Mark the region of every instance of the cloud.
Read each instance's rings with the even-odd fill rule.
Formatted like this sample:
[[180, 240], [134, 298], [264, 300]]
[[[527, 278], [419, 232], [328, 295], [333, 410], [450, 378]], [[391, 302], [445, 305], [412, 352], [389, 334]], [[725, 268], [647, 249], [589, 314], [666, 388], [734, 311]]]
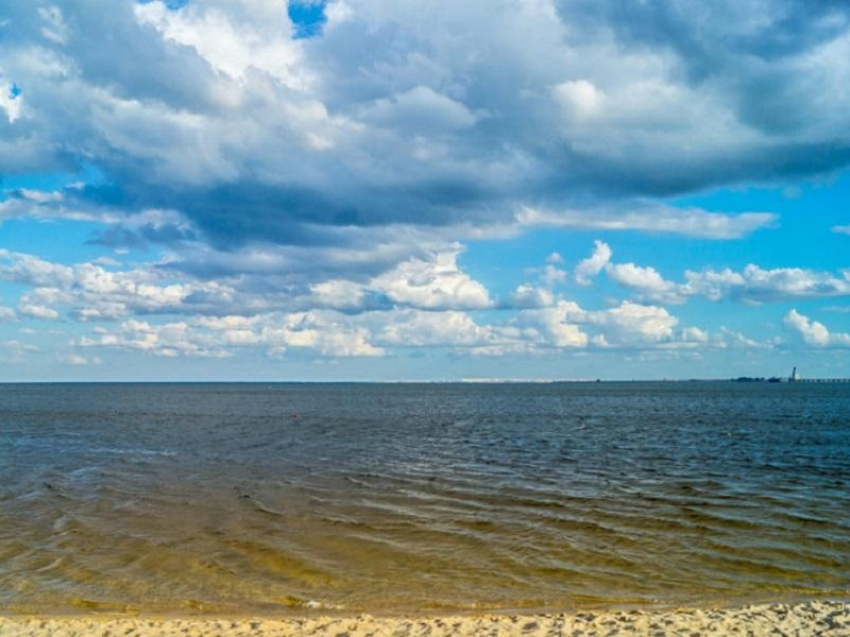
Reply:
[[39, 351], [38, 347], [31, 345], [22, 343], [16, 340], [0, 341], [0, 360], [10, 363], [20, 363], [26, 361], [26, 355]]
[[81, 347], [112, 347], [122, 349], [143, 351], [158, 356], [170, 357], [185, 356], [210, 357], [223, 357], [228, 355], [226, 351], [218, 346], [209, 336], [198, 331], [192, 330], [186, 322], [177, 322], [158, 325], [136, 320], [129, 320], [121, 323], [118, 331], [110, 331], [104, 328], [95, 328], [95, 338], [83, 337], [77, 344]]
[[822, 324], [792, 309], [785, 315], [784, 324], [787, 329], [799, 335], [806, 344], [815, 347], [850, 347], [850, 333], [832, 333]]
[[398, 307], [353, 313], [330, 309], [295, 312], [271, 312], [249, 315], [199, 316], [184, 320], [158, 323], [133, 319], [108, 327], [99, 326], [73, 344], [82, 348], [120, 349], [140, 351], [154, 356], [231, 357], [243, 351], [260, 350], [271, 356], [281, 356], [293, 351], [305, 351], [321, 357], [373, 357], [390, 355], [403, 349], [438, 348], [469, 356], [542, 355], [589, 349], [637, 349], [680, 348], [703, 349], [725, 347], [723, 340], [693, 326], [677, 329], [679, 320], [663, 308], [627, 302], [606, 310], [587, 310], [572, 301], [559, 300], [546, 307], [529, 307], [509, 316], [483, 323], [461, 310], [429, 310]]
[[79, 366], [89, 365], [92, 364], [97, 365], [101, 363], [101, 360], [97, 357], [91, 357], [87, 358], [78, 354], [72, 353], [67, 354], [67, 355], [60, 357], [59, 361], [68, 365]]
[[60, 317], [59, 312], [52, 308], [43, 305], [24, 303], [18, 306], [19, 312], [23, 315], [38, 319], [47, 320], [56, 320]]
[[520, 224], [527, 226], [545, 226], [588, 230], [593, 229], [611, 231], [640, 231], [656, 233], [669, 233], [701, 238], [721, 240], [739, 239], [759, 229], [768, 227], [776, 221], [777, 215], [772, 213], [758, 212], [731, 214], [716, 213], [694, 208], [682, 209], [666, 206], [633, 210], [582, 209], [554, 211], [547, 211], [530, 208], [524, 208], [517, 218]]
[[657, 343], [674, 338], [674, 328], [678, 323], [678, 319], [670, 314], [666, 309], [655, 306], [647, 306], [633, 303], [626, 301], [617, 307], [604, 311], [592, 312], [588, 314], [588, 322], [603, 327], [606, 342], [613, 342], [623, 344]]
[[[626, 301], [615, 307], [605, 310], [585, 310], [574, 302], [562, 300], [547, 308], [526, 310], [519, 313], [517, 320], [518, 325], [529, 325], [538, 327], [549, 345], [560, 348], [570, 347], [583, 348], [593, 345], [599, 347], [653, 347], [664, 343], [669, 344], [676, 341], [675, 329], [679, 320], [662, 307], [637, 304]], [[684, 332], [686, 339], [693, 342], [693, 332]]]
[[[0, 279], [26, 286], [9, 318], [89, 321], [86, 347], [115, 347], [164, 356], [226, 356], [251, 347], [275, 355], [298, 349], [324, 356], [383, 356], [412, 343], [481, 355], [580, 351], [598, 348], [701, 348], [731, 346], [737, 337], [684, 324], [665, 307], [696, 297], [752, 303], [847, 296], [850, 274], [798, 268], [707, 268], [672, 278], [659, 264], [617, 263], [608, 244], [597, 240], [592, 254], [569, 269], [576, 283], [585, 287], [604, 273], [628, 300], [608, 299], [601, 310], [565, 298], [568, 268], [556, 257], [534, 270], [532, 281], [490, 289], [463, 267], [462, 242], [549, 228], [635, 232], [734, 242], [777, 224], [777, 214], [758, 210], [736, 213], [672, 205], [670, 196], [744, 184], [779, 183], [835, 173], [850, 164], [850, 8], [841, 3], [786, 0], [723, 0], [708, 10], [697, 1], [638, 3], [539, 0], [502, 3], [347, 0], [323, 4], [323, 27], [306, 34], [283, 0], [212, 0], [184, 3], [56, 0], [48, 3], [11, 3], [4, 13], [4, 52], [0, 74], [0, 170], [6, 175], [84, 174], [79, 182], [53, 191], [17, 188], [2, 192], [0, 219], [79, 220], [92, 226], [91, 249], [115, 254], [92, 263], [64, 263], [0, 248]], [[127, 250], [148, 251], [148, 263], [129, 262]]]
[[617, 283], [638, 293], [641, 298], [663, 303], [671, 303], [675, 304], [684, 302], [685, 298], [682, 292], [681, 286], [666, 280], [652, 267], [641, 267], [632, 263], [618, 264], [606, 264], [605, 270], [609, 278]]
[[803, 298], [819, 298], [838, 297], [850, 295], [850, 272], [844, 271], [839, 276], [826, 272], [820, 272], [802, 268], [781, 268], [765, 269], [750, 263], [740, 273], [728, 269], [717, 271], [709, 269], [702, 272], [685, 272], [686, 282], [681, 289], [685, 295], [701, 295], [714, 300], [726, 297], [749, 303], [758, 303]]
[[132, 320], [121, 323], [117, 330], [95, 328], [95, 337], [83, 337], [77, 344], [81, 347], [116, 348], [143, 351], [156, 356], [174, 357], [181, 356], [222, 358], [233, 355], [235, 349], [247, 347], [264, 347], [270, 354], [281, 355], [289, 349], [309, 349], [328, 357], [381, 356], [385, 352], [367, 341], [369, 334], [365, 328], [354, 325], [348, 316], [330, 311], [312, 311], [303, 313], [258, 315], [250, 318], [240, 317], [205, 318], [157, 325], [147, 322]]
[[9, 123], [12, 124], [21, 117], [23, 100], [16, 90], [15, 85], [6, 81], [0, 75], [0, 107], [5, 113]]
[[593, 83], [583, 79], [568, 81], [553, 87], [553, 95], [566, 111], [568, 116], [583, 120], [589, 119], [598, 114], [604, 106], [605, 96]]
[[388, 299], [397, 304], [432, 309], [480, 309], [489, 307], [493, 304], [485, 287], [458, 269], [457, 261], [458, 252], [444, 252], [435, 255], [429, 260], [414, 258], [399, 264], [396, 268], [374, 278], [370, 283], [370, 287], [386, 295]]
[[551, 290], [545, 288], [541, 288], [528, 284], [521, 284], [510, 296], [510, 307], [519, 308], [537, 308], [548, 307], [554, 304], [555, 297]]
[[601, 272], [609, 262], [613, 253], [607, 243], [597, 240], [594, 243], [594, 251], [591, 256], [579, 262], [574, 272], [574, 276], [577, 283], [583, 286], [587, 286], [591, 284], [593, 278]]
[[641, 266], [631, 263], [620, 264], [609, 262], [603, 268], [610, 279], [635, 293], [639, 299], [662, 303], [679, 304], [693, 297], [703, 297], [713, 301], [729, 299], [748, 304], [784, 301], [793, 299], [841, 297], [850, 295], [850, 270], [843, 270], [839, 275], [802, 268], [778, 268], [766, 269], [754, 264], [749, 264], [740, 271], [729, 269], [717, 270], [709, 268], [702, 271], [685, 270], [683, 283], [666, 280], [653, 266]]
[[850, 235], [850, 225], [838, 225], [832, 227], [831, 232], [841, 234], [846, 234]]
[[[390, 4], [361, 0], [327, 5], [323, 31], [301, 40], [282, 0], [187, 3], [174, 9], [158, 2], [17, 3], [8, 9], [0, 99], [10, 121], [2, 129], [0, 169], [6, 172], [44, 172], [93, 164], [105, 178], [75, 193], [76, 207], [110, 207], [131, 214], [150, 209], [176, 209], [195, 225], [199, 236], [218, 247], [250, 243], [304, 244], [304, 226], [482, 225], [517, 222], [579, 228], [617, 228], [719, 239], [738, 238], [774, 222], [773, 214], [758, 212], [730, 215], [693, 209], [679, 210], [657, 203], [666, 196], [721, 185], [830, 173], [850, 162], [849, 99], [842, 90], [850, 71], [848, 8], [826, 2], [806, 14], [795, 1], [723, 3], [709, 16], [699, 3], [651, 3], [623, 11], [608, 2], [528, 2], [499, 5], [473, 0], [461, 9], [440, 0], [425, 10], [408, 0]], [[11, 99], [12, 83], [24, 92]], [[111, 32], [109, 41], [91, 34]]]
[[405, 310], [393, 314], [391, 320], [385, 321], [386, 316], [382, 317], [375, 315], [369, 319], [376, 324], [376, 340], [383, 345], [398, 347], [467, 347], [504, 344], [495, 332], [490, 328], [477, 325], [467, 313], [455, 311], [437, 312], [427, 312], [412, 310]]

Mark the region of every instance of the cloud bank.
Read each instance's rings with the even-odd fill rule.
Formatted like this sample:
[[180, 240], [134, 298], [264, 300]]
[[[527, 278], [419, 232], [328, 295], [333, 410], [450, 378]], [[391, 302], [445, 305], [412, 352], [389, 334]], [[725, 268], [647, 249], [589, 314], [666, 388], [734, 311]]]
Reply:
[[[555, 253], [527, 280], [497, 293], [464, 266], [462, 256], [468, 243], [550, 231], [622, 232], [708, 242], [741, 241], [781, 225], [777, 213], [756, 208], [734, 213], [672, 204], [673, 197], [720, 187], [776, 183], [832, 174], [850, 164], [850, 8], [846, 3], [785, 0], [646, 2], [628, 6], [608, 0], [529, 0], [493, 1], [329, 0], [300, 13], [284, 0], [86, 0], [11, 2], [0, 17], [0, 173], [12, 181], [47, 175], [79, 175], [57, 186], [6, 188], [0, 201], [0, 223], [23, 220], [92, 227], [88, 245], [111, 255], [79, 263], [7, 247], [0, 249], [0, 280], [17, 287], [15, 301], [3, 297], [0, 321], [75, 322], [92, 328], [70, 344], [75, 348], [115, 348], [161, 356], [226, 357], [251, 346], [276, 357], [300, 348], [325, 356], [389, 357], [398, 349], [440, 347], [475, 355], [527, 354], [608, 349], [697, 349], [760, 345], [732, 331], [685, 324], [671, 310], [696, 298], [753, 305], [850, 295], [850, 274], [802, 267], [706, 267], [665, 278], [659, 265], [619, 261], [608, 243], [597, 239], [590, 256]], [[821, 325], [797, 314], [784, 322], [811, 344], [823, 345]], [[599, 283], [613, 286], [617, 293], [594, 305], [578, 298]], [[92, 357], [73, 351], [62, 359], [76, 365]]]

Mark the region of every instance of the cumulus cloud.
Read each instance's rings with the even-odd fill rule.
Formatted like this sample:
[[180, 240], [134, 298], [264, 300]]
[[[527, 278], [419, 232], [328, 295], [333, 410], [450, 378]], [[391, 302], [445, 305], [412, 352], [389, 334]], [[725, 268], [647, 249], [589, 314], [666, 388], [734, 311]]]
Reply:
[[143, 321], [129, 320], [120, 324], [119, 330], [112, 331], [104, 328], [95, 328], [95, 337], [83, 337], [77, 344], [81, 347], [109, 347], [142, 351], [158, 356], [170, 357], [185, 356], [218, 357], [227, 356], [227, 352], [216, 345], [214, 339], [202, 332], [194, 330], [185, 322], [178, 322], [156, 325]]
[[550, 306], [554, 303], [555, 297], [551, 290], [534, 286], [529, 284], [521, 284], [510, 296], [510, 307], [531, 308], [546, 307]]
[[548, 308], [528, 310], [519, 313], [517, 324], [533, 326], [539, 329], [547, 342], [556, 347], [584, 348], [593, 345], [603, 347], [648, 347], [677, 340], [674, 329], [679, 321], [663, 307], [643, 305], [627, 301], [607, 310], [585, 310], [574, 302], [563, 300]]
[[374, 327], [377, 341], [387, 346], [404, 347], [432, 347], [459, 346], [468, 347], [503, 344], [491, 328], [479, 325], [466, 313], [457, 311], [437, 312], [427, 312], [412, 310], [405, 310], [393, 314], [391, 321], [383, 321], [388, 317], [375, 315], [369, 318]]
[[672, 339], [674, 335], [674, 328], [678, 323], [678, 319], [670, 314], [665, 308], [654, 306], [647, 306], [628, 302], [624, 302], [617, 307], [604, 311], [590, 312], [587, 318], [588, 322], [603, 328], [603, 335], [608, 343], [612, 342], [626, 344], [657, 343]]
[[397, 304], [432, 309], [447, 309], [460, 308], [477, 309], [489, 307], [492, 303], [485, 287], [460, 270], [457, 264], [458, 252], [445, 252], [434, 255], [432, 259], [424, 260], [416, 258], [403, 262], [393, 269], [373, 279], [370, 283], [370, 287], [384, 294], [393, 302]]
[[593, 278], [601, 272], [609, 262], [612, 256], [612, 252], [609, 245], [602, 241], [596, 240], [594, 243], [594, 250], [591, 256], [579, 262], [574, 272], [574, 276], [576, 281], [579, 285], [586, 286], [590, 285]]
[[81, 320], [115, 318], [135, 312], [152, 313], [171, 311], [184, 312], [203, 309], [213, 303], [224, 304], [233, 295], [233, 289], [217, 281], [202, 282], [198, 281], [170, 282], [167, 273], [154, 269], [140, 269], [114, 272], [93, 263], [67, 265], [50, 262], [31, 255], [0, 249], [0, 279], [28, 284], [34, 288], [23, 295], [19, 309], [22, 314], [45, 319], [55, 319], [59, 317], [58, 311], [50, 306], [65, 305]]
[[850, 334], [830, 332], [826, 326], [800, 313], [796, 309], [792, 309], [785, 315], [784, 322], [786, 328], [795, 333], [807, 344], [816, 347], [850, 347]]
[[663, 308], [627, 302], [606, 310], [587, 310], [572, 301], [559, 300], [546, 307], [531, 307], [499, 320], [482, 323], [467, 312], [456, 310], [430, 310], [399, 307], [353, 313], [330, 309], [295, 312], [270, 312], [251, 315], [204, 316], [163, 323], [131, 319], [114, 326], [99, 326], [73, 344], [83, 348], [114, 348], [140, 351], [154, 356], [229, 357], [247, 349], [259, 349], [274, 357], [297, 349], [325, 357], [373, 357], [411, 348], [441, 348], [472, 356], [501, 356], [511, 354], [541, 355], [598, 348], [661, 349], [675, 347], [713, 348], [720, 346], [702, 330], [693, 326], [677, 329], [679, 320]]
[[640, 299], [663, 303], [678, 304], [692, 297], [703, 297], [713, 301], [719, 301], [727, 298], [749, 304], [754, 304], [804, 298], [818, 298], [841, 297], [850, 295], [850, 270], [844, 270], [837, 274], [802, 268], [776, 268], [766, 269], [751, 263], [738, 272], [729, 268], [718, 270], [710, 268], [700, 271], [685, 270], [684, 282], [680, 283], [666, 279], [652, 266], [640, 266], [633, 263], [621, 263], [607, 262], [603, 268], [609, 278], [632, 292]]
[[650, 266], [644, 267], [638, 266], [632, 263], [614, 264], [609, 263], [606, 267], [606, 272], [610, 279], [625, 287], [634, 291], [642, 298], [664, 303], [680, 303], [685, 300], [680, 286], [664, 279], [659, 272]]
[[[850, 158], [848, 99], [840, 89], [848, 77], [848, 8], [830, 2], [804, 14], [795, 1], [724, 3], [708, 16], [699, 3], [657, 3], [621, 11], [609, 2], [468, 2], [462, 10], [441, 0], [423, 11], [418, 3], [333, 2], [325, 8], [326, 28], [316, 37], [299, 39], [282, 0], [187, 3], [170, 9], [165, 3], [96, 0], [82, 4], [57, 0], [51, 6], [20, 2], [9, 8], [0, 98], [11, 124], [3, 128], [4, 170], [41, 171], [91, 162], [105, 175], [105, 185], [81, 189], [77, 198], [95, 206], [119, 202], [125, 210], [173, 208], [187, 215], [211, 241], [265, 240], [286, 244], [303, 223], [370, 225], [413, 222], [431, 225], [509, 221], [524, 207], [575, 212], [536, 213], [532, 221], [569, 227], [630, 228], [716, 238], [737, 238], [773, 221], [766, 212], [734, 215], [651, 206], [634, 213], [621, 203], [747, 180], [816, 174], [845, 166]], [[596, 201], [620, 202], [601, 211], [572, 205], [589, 195]], [[90, 35], [108, 31], [114, 36], [106, 41]], [[24, 91], [12, 100], [12, 82]]]
[[0, 220], [27, 218], [95, 222], [90, 244], [119, 256], [129, 250], [152, 250], [149, 262], [121, 265], [122, 259], [70, 264], [0, 248], [0, 279], [28, 287], [4, 321], [18, 316], [97, 322], [84, 347], [116, 347], [163, 356], [224, 356], [251, 346], [276, 354], [299, 348], [330, 356], [379, 356], [412, 342], [487, 355], [616, 347], [709, 347], [735, 340], [680, 324], [664, 306], [699, 297], [755, 303], [800, 298], [840, 297], [850, 293], [850, 275], [793, 268], [703, 269], [670, 281], [652, 264], [617, 263], [603, 241], [571, 271], [574, 282], [586, 287], [602, 273], [626, 291], [627, 301], [612, 299], [608, 309], [587, 310], [560, 295], [568, 276], [561, 259], [552, 258], [513, 292], [494, 293], [463, 269], [460, 242], [548, 228], [637, 232], [734, 241], [776, 224], [776, 214], [758, 210], [736, 213], [669, 205], [669, 196], [721, 186], [830, 174], [850, 164], [850, 8], [841, 4], [770, 0], [720, 1], [709, 10], [695, 0], [624, 5], [610, 1], [433, 2], [349, 0], [324, 3], [322, 28], [307, 34], [289, 18], [286, 0], [210, 0], [188, 3], [56, 0], [12, 3], [4, 11], [4, 53], [0, 71], [0, 170], [4, 175], [85, 174], [79, 182], [53, 191], [19, 188], [2, 193]]
[[55, 320], [59, 318], [59, 312], [52, 308], [42, 305], [27, 303], [22, 303], [19, 307], [19, 312], [23, 315], [38, 319], [47, 320]]
[[758, 303], [801, 298], [817, 298], [838, 297], [850, 295], [850, 271], [843, 271], [840, 275], [801, 268], [781, 268], [765, 269], [750, 263], [740, 273], [727, 269], [720, 271], [708, 269], [702, 272], [685, 272], [686, 282], [680, 290], [687, 295], [701, 295], [714, 300], [720, 299], [726, 296], [748, 303]]

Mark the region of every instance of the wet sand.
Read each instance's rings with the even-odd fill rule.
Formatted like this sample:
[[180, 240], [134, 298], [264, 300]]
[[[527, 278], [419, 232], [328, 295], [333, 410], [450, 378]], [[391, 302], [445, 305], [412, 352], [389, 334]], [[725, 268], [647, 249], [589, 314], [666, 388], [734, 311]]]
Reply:
[[566, 614], [407, 617], [376, 617], [361, 615], [355, 617], [251, 618], [226, 619], [190, 618], [107, 617], [101, 616], [50, 618], [16, 617], [0, 618], [0, 637], [33, 637], [120, 636], [133, 637], [176, 636], [182, 637], [315, 635], [341, 637], [437, 637], [443, 635], [457, 635], [462, 637], [507, 635], [528, 637], [569, 636], [677, 635], [692, 637], [697, 635], [798, 636], [850, 636], [850, 603], [811, 602], [791, 605], [786, 604], [754, 605], [731, 609], [683, 609], [668, 611], [613, 611]]

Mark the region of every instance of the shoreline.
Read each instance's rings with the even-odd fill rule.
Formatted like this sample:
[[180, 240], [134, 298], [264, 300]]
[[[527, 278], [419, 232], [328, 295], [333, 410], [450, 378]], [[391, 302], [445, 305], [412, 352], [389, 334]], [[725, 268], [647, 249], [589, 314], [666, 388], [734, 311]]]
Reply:
[[850, 636], [850, 602], [832, 601], [811, 601], [798, 603], [753, 604], [735, 607], [709, 608], [684, 607], [671, 610], [609, 610], [530, 614], [413, 614], [394, 617], [363, 614], [354, 616], [310, 615], [287, 617], [250, 616], [238, 617], [178, 617], [168, 616], [85, 614], [62, 616], [0, 616], [0, 637], [45, 637], [49, 636], [80, 637], [93, 635], [139, 637], [169, 636], [188, 637], [212, 636], [233, 637], [245, 635], [276, 637], [287, 635], [320, 635], [353, 637], [382, 636], [405, 637], [455, 635], [466, 637], [509, 635], [532, 637], [563, 635], [574, 637], [597, 635], [758, 635], [811, 635]]

